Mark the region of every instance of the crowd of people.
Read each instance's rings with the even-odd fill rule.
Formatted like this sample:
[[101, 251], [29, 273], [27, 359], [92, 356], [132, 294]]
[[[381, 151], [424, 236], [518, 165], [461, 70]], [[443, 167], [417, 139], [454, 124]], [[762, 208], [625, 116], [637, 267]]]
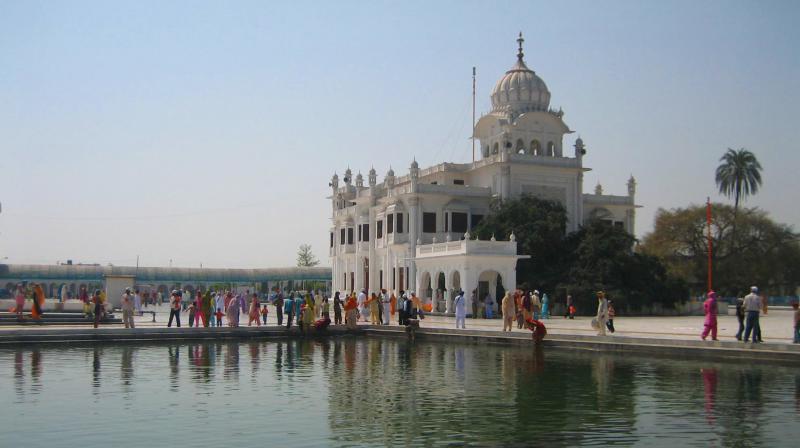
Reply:
[[[210, 290], [191, 292], [174, 289], [169, 296], [168, 304], [170, 312], [167, 326], [181, 326], [181, 312], [188, 313], [188, 327], [239, 327], [246, 315], [248, 327], [265, 325], [273, 307], [277, 325], [289, 328], [294, 324], [304, 331], [313, 328], [321, 329], [333, 324], [354, 328], [361, 322], [377, 325], [389, 325], [392, 318], [401, 326], [415, 325], [431, 311], [432, 305], [424, 303], [414, 292], [400, 290], [398, 295], [385, 289], [369, 293], [365, 289], [348, 293], [336, 292], [332, 299], [318, 291], [273, 291], [261, 297], [258, 293]], [[542, 294], [537, 290], [521, 290], [507, 291], [497, 305], [504, 331], [511, 331], [516, 323], [517, 329], [528, 329], [543, 335], [546, 331], [542, 320], [551, 318], [551, 303], [547, 294]], [[756, 286], [752, 286], [749, 294], [736, 300], [736, 315], [739, 326], [734, 338], [742, 342], [763, 343], [759, 315], [768, 313], [767, 302]], [[163, 299], [160, 292], [144, 292], [127, 288], [121, 298], [122, 321], [126, 328], [135, 328], [134, 315], [142, 315], [144, 306], [160, 304]], [[36, 283], [18, 284], [14, 292], [15, 306], [11, 309], [21, 321], [26, 300], [32, 300], [30, 316], [36, 321], [41, 321], [45, 299], [44, 290]], [[601, 290], [596, 293], [598, 301], [596, 313], [591, 323], [600, 337], [615, 332], [614, 321], [616, 314], [613, 301]], [[77, 298], [84, 302], [84, 313], [96, 329], [107, 313], [105, 292], [98, 289], [91, 295], [82, 287]], [[705, 318], [701, 338], [718, 340], [717, 314], [718, 310], [718, 295], [710, 290], [703, 304]], [[494, 299], [489, 293], [480, 301], [474, 289], [470, 298], [473, 318], [494, 319]], [[452, 304], [456, 328], [466, 329], [467, 305], [464, 290], [456, 291]], [[800, 305], [793, 301], [793, 343], [800, 343]], [[575, 319], [576, 308], [571, 295], [566, 295], [563, 318]]]

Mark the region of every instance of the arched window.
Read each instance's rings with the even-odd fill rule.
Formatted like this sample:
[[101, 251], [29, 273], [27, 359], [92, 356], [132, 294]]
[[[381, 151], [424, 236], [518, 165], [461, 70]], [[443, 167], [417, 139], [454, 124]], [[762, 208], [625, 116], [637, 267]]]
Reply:
[[515, 152], [518, 154], [524, 154], [526, 153], [526, 149], [524, 143], [522, 139], [518, 139], [516, 143]]
[[499, 143], [497, 142], [495, 142], [493, 147], [492, 154], [498, 154], [499, 152]]
[[554, 156], [554, 143], [551, 141], [547, 143], [546, 157], [547, 156], [551, 157]]
[[541, 155], [541, 148], [540, 143], [539, 141], [535, 139], [531, 141], [530, 146], [530, 154], [535, 155]]

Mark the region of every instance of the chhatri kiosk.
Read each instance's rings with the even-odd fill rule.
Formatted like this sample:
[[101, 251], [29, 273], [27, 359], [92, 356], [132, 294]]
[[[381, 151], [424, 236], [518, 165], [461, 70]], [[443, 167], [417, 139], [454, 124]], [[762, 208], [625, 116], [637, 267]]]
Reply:
[[492, 110], [477, 121], [472, 135], [480, 144], [480, 159], [471, 163], [445, 163], [421, 169], [415, 160], [411, 162], [408, 174], [397, 177], [391, 167], [380, 184], [374, 168], [369, 171], [366, 185], [360, 173], [354, 177], [348, 167], [341, 182], [337, 173], [331, 179], [332, 223], [330, 234], [330, 253], [334, 291], [377, 290], [411, 290], [440, 312], [452, 312], [452, 301], [458, 288], [466, 292], [468, 314], [471, 309], [470, 292], [477, 289], [480, 299], [490, 292], [497, 307], [499, 291], [516, 287], [517, 249], [514, 235], [507, 241], [478, 241], [469, 233], [489, 212], [490, 200], [512, 198], [526, 194], [560, 202], [567, 210], [569, 231], [575, 231], [588, 219], [601, 219], [634, 233], [635, 202], [635, 179], [628, 179], [626, 196], [604, 195], [599, 184], [593, 194], [583, 194], [583, 182], [585, 146], [579, 137], [568, 155], [563, 148], [564, 135], [573, 133], [563, 120], [563, 111], [550, 109], [550, 93], [544, 82], [524, 61], [521, 33], [516, 62], [498, 81], [491, 94]]

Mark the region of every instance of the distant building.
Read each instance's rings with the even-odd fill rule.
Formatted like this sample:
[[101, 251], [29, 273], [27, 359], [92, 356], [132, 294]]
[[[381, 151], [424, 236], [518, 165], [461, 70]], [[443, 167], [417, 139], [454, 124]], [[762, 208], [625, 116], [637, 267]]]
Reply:
[[332, 225], [330, 232], [333, 290], [346, 291], [365, 289], [415, 290], [425, 301], [434, 300], [436, 310], [449, 312], [455, 291], [462, 287], [468, 299], [474, 289], [482, 299], [489, 292], [494, 297], [503, 289], [516, 287], [516, 241], [473, 241], [468, 233], [489, 213], [489, 202], [494, 198], [513, 198], [525, 193], [563, 203], [568, 215], [568, 231], [573, 231], [589, 219], [600, 219], [634, 234], [636, 181], [631, 177], [627, 182], [627, 196], [604, 195], [599, 184], [592, 195], [583, 193], [583, 182], [585, 146], [579, 137], [570, 155], [563, 149], [563, 136], [572, 132], [563, 120], [563, 111], [550, 109], [550, 92], [542, 79], [525, 64], [521, 33], [516, 62], [495, 85], [491, 95], [492, 110], [476, 122], [473, 134], [480, 146], [480, 160], [470, 163], [445, 163], [421, 169], [415, 160], [411, 162], [408, 174], [400, 177], [390, 168], [382, 182], [378, 183], [375, 169], [370, 169], [366, 181], [360, 173], [354, 178], [349, 168], [345, 171], [342, 186], [336, 173], [331, 179]]
[[[98, 289], [107, 289], [110, 278], [116, 280], [115, 285], [122, 279], [126, 286], [141, 288], [142, 292], [161, 292], [165, 299], [173, 289], [182, 289], [192, 292], [222, 284], [256, 287], [263, 291], [275, 288], [300, 288], [307, 283], [324, 284], [326, 290], [330, 290], [331, 269], [326, 267], [301, 268], [237, 269], [151, 267], [81, 265], [77, 264], [45, 265], [0, 264], [0, 285], [12, 292], [16, 284], [22, 282], [33, 282], [41, 284], [48, 298], [57, 296], [62, 286], [75, 297], [83, 286], [89, 292]], [[120, 299], [116, 294], [109, 299], [117, 306]]]

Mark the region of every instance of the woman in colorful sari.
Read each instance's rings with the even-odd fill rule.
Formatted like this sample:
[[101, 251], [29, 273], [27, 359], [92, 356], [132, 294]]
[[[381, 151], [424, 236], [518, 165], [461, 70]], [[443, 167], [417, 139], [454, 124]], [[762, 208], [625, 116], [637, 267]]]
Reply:
[[33, 303], [31, 313], [32, 317], [36, 320], [40, 320], [43, 313], [43, 308], [45, 301], [45, 297], [44, 292], [39, 284], [34, 284], [33, 289]]
[[305, 296], [305, 310], [303, 311], [302, 322], [305, 329], [311, 328], [315, 321], [316, 312], [315, 301], [308, 292]]
[[209, 327], [209, 325], [213, 325], [212, 314], [212, 310], [214, 301], [210, 290], [207, 290], [203, 296], [201, 302], [200, 312], [203, 322], [204, 327]]
[[526, 321], [532, 318], [532, 299], [530, 293], [530, 291], [526, 291], [522, 299], [522, 305], [523, 321]]
[[248, 322], [248, 326], [252, 326], [251, 325], [254, 320], [259, 327], [260, 325], [259, 315], [260, 311], [260, 305], [258, 300], [257, 293], [253, 293], [250, 304], [249, 309], [248, 315], [249, 317]]
[[239, 318], [240, 308], [238, 300], [234, 297], [232, 293], [230, 293], [231, 300], [228, 306], [227, 311], [228, 327], [238, 327], [238, 322]]
[[370, 322], [372, 325], [376, 325], [380, 324], [379, 318], [378, 314], [379, 302], [378, 298], [375, 293], [372, 293], [368, 301], [370, 314]]
[[501, 308], [503, 323], [503, 331], [512, 331], [512, 327], [515, 316], [515, 304], [514, 300], [510, 295], [509, 291], [506, 291], [505, 295], [501, 303]]
[[358, 305], [354, 292], [347, 300], [344, 306], [345, 314], [345, 322], [348, 329], [357, 329], [357, 309]]
[[202, 306], [202, 301], [203, 299], [201, 291], [198, 288], [194, 301], [191, 303], [194, 305], [195, 315], [196, 326], [200, 328], [200, 324], [202, 312], [201, 310]]
[[94, 328], [98, 328], [99, 323], [102, 318], [103, 308], [102, 298], [100, 290], [96, 290], [92, 299], [94, 307]]

